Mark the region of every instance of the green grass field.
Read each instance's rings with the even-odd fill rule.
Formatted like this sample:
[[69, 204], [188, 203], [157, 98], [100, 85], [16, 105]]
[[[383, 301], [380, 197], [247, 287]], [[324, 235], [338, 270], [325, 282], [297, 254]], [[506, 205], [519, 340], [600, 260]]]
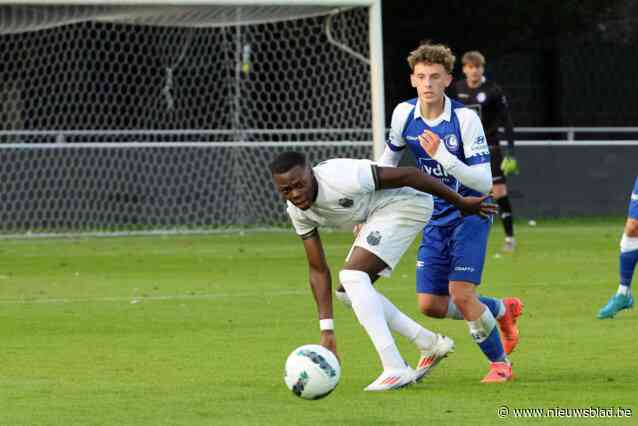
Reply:
[[[380, 280], [377, 285], [396, 304], [427, 327], [445, 333], [457, 342], [456, 352], [443, 362], [422, 384], [391, 393], [369, 394], [361, 390], [381, 372], [374, 349], [351, 311], [339, 305], [335, 308], [338, 346], [342, 361], [342, 379], [336, 391], [326, 399], [311, 402], [295, 398], [283, 384], [283, 364], [289, 352], [299, 345], [316, 342], [319, 334], [314, 305], [308, 286], [304, 254], [299, 241], [291, 232], [178, 237], [152, 237], [2, 241], [0, 250], [0, 425], [260, 425], [297, 424], [355, 425], [638, 424], [637, 349], [638, 312], [627, 310], [612, 320], [598, 321], [595, 314], [617, 287], [618, 243], [624, 221], [619, 219], [541, 222], [536, 228], [521, 224], [517, 227], [519, 246], [516, 254], [496, 256], [502, 240], [500, 223], [493, 228], [482, 293], [499, 296], [516, 295], [522, 298], [526, 308], [520, 323], [522, 341], [512, 357], [517, 380], [504, 385], [480, 385], [488, 365], [469, 336], [465, 322], [427, 319], [417, 312], [414, 293], [415, 244], [390, 279]], [[501, 405], [511, 408], [553, 408], [624, 407], [634, 411], [630, 419], [516, 418], [512, 411], [503, 419], [496, 414]], [[333, 272], [339, 268], [352, 240], [348, 233], [322, 233]], [[397, 336], [403, 355], [414, 364], [419, 356], [411, 344]]]

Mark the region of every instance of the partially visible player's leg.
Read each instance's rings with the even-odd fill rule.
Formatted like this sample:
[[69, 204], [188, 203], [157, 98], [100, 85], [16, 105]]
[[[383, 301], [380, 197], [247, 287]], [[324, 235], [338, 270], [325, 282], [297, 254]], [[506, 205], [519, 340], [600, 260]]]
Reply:
[[[448, 275], [450, 270], [449, 243], [454, 227], [452, 226], [446, 227], [428, 226], [425, 231], [423, 239], [418, 252], [416, 274], [416, 282], [417, 300], [420, 311], [427, 316], [437, 318], [444, 318], [450, 314], [450, 302], [448, 280]], [[434, 367], [454, 349], [453, 341], [441, 335], [437, 340], [437, 344], [431, 349], [421, 351], [421, 356], [417, 364], [417, 375], [420, 379], [430, 373]]]
[[[426, 316], [434, 318], [448, 318], [456, 320], [464, 320], [463, 315], [458, 308], [448, 296], [439, 296], [425, 293], [417, 295], [418, 299], [419, 310]], [[505, 305], [501, 299], [480, 295], [479, 299], [490, 311], [497, 320], [503, 318], [506, 313], [506, 309]], [[446, 300], [437, 300], [442, 297]], [[447, 279], [444, 285], [448, 285]]]
[[339, 274], [340, 283], [345, 289], [351, 301], [352, 307], [357, 318], [371, 339], [379, 355], [384, 369], [401, 369], [405, 367], [405, 363], [397, 348], [385, 318], [383, 303], [377, 291], [373, 288], [370, 276], [375, 276], [388, 266], [381, 259], [361, 247], [355, 247], [344, 267]]
[[[431, 199], [427, 198], [422, 205], [418, 205], [418, 214], [410, 215], [410, 210], [399, 204], [387, 209], [380, 209], [371, 216], [362, 228], [348, 256], [343, 270], [340, 274], [340, 279], [357, 317], [368, 333], [373, 342], [382, 361], [384, 371], [381, 376], [365, 389], [371, 391], [380, 391], [398, 388], [414, 382], [415, 378], [414, 371], [403, 361], [390, 332], [391, 328], [409, 338], [419, 346], [432, 346], [436, 340], [436, 336], [405, 315], [384, 296], [372, 287], [371, 277], [389, 274], [424, 226], [422, 213], [431, 210]], [[364, 277], [352, 271], [363, 271], [368, 274]], [[412, 220], [411, 217], [419, 217], [419, 220]], [[408, 207], [415, 203], [409, 202]]]
[[392, 330], [405, 337], [417, 346], [418, 350], [426, 350], [436, 345], [437, 335], [431, 331], [425, 328], [402, 312], [388, 299], [382, 293], [378, 293], [383, 305], [385, 318], [391, 330]]
[[[479, 296], [479, 300], [490, 312], [497, 321], [501, 332], [503, 346], [508, 356], [515, 348], [519, 339], [519, 334], [517, 324], [518, 317], [522, 314], [523, 305], [520, 299], [512, 297], [501, 299], [485, 296]], [[457, 320], [463, 320], [465, 319], [462, 313], [451, 298], [445, 297], [448, 301], [447, 304], [436, 300], [439, 296], [427, 294], [418, 294], [418, 300], [419, 308], [425, 315], [435, 318], [449, 318]]]
[[597, 317], [600, 319], [613, 318], [615, 314], [622, 310], [632, 308], [634, 304], [634, 300], [631, 291], [631, 284], [638, 259], [638, 178], [637, 176], [630, 198], [628, 210], [628, 215], [620, 245], [620, 283], [616, 294], [611, 297], [606, 305], [598, 313]]
[[[385, 318], [388, 325], [391, 330], [405, 337], [417, 346], [421, 350], [433, 347], [436, 343], [437, 335], [429, 330], [423, 327], [418, 323], [406, 315], [395, 306], [390, 300], [377, 290], [383, 304]], [[352, 307], [352, 303], [344, 288], [341, 285], [335, 292], [336, 297], [347, 307]], [[373, 284], [379, 276], [372, 280]]]
[[[613, 318], [619, 311], [632, 308], [634, 304], [634, 300], [631, 291], [631, 284], [638, 259], [638, 219], [629, 217], [626, 222], [624, 232], [620, 244], [619, 268], [620, 272], [620, 283], [616, 293], [611, 297], [607, 303], [598, 313], [597, 317], [600, 319]], [[636, 216], [638, 216], [637, 210]]]
[[[377, 290], [383, 304], [385, 318], [388, 325], [391, 330], [405, 337], [415, 344], [420, 351], [430, 349], [436, 344], [437, 335], [429, 330], [425, 328], [399, 310], [390, 300]], [[352, 302], [344, 287], [340, 286], [335, 292], [336, 298], [342, 302], [346, 307], [352, 307]], [[371, 278], [373, 283], [381, 276], [378, 275]]]
[[[440, 334], [437, 334], [425, 328], [402, 312], [389, 300], [382, 293], [377, 292], [382, 301], [386, 321], [391, 330], [405, 337], [413, 343], [419, 350], [421, 354], [417, 367], [415, 381], [420, 381], [444, 358], [450, 353], [454, 351], [454, 344], [453, 340]], [[351, 301], [345, 291], [336, 291], [337, 297], [347, 306], [351, 307]]]
[[462, 281], [450, 281], [450, 292], [452, 299], [463, 315], [468, 325], [469, 331], [472, 338], [490, 362], [490, 370], [482, 381], [488, 383], [504, 382], [513, 379], [512, 368], [504, 349], [499, 334], [496, 320], [489, 310], [479, 300], [476, 294], [474, 283]]
[[[491, 363], [490, 373], [484, 378], [484, 382], [497, 382], [506, 381], [512, 378], [511, 367], [507, 358], [503, 342], [510, 338], [509, 334], [503, 333], [503, 341], [499, 335], [496, 319], [491, 310], [486, 307], [478, 297], [476, 287], [480, 284], [486, 253], [490, 225], [490, 221], [476, 216], [464, 217], [461, 224], [456, 227], [452, 237], [451, 266], [449, 276], [450, 295], [454, 304], [461, 313], [468, 324], [471, 336]], [[518, 341], [518, 330], [516, 330], [514, 347]]]
[[[490, 224], [489, 221], [476, 216], [464, 218], [462, 223], [454, 227], [427, 227], [419, 251], [417, 266], [417, 288], [419, 308], [427, 316], [438, 318], [445, 317], [460, 320], [466, 319], [455, 302], [447, 297], [450, 276], [479, 284], [484, 263]], [[504, 347], [507, 355], [514, 350], [519, 340], [519, 335], [516, 323], [522, 312], [522, 304], [518, 298], [499, 299], [487, 296], [479, 296], [479, 301], [487, 307], [492, 315], [497, 320], [502, 335]]]
[[503, 160], [501, 151], [499, 145], [490, 145], [490, 151], [491, 167], [493, 179], [492, 195], [499, 207], [499, 213], [505, 234], [505, 242], [503, 246], [503, 251], [513, 251], [516, 244], [514, 236], [512, 209], [511, 203], [509, 199], [506, 182], [506, 178], [501, 169], [501, 164]]
[[636, 210], [635, 214], [636, 218], [631, 217], [627, 219], [623, 236], [621, 240], [620, 271], [620, 282], [619, 293], [627, 295], [631, 293], [630, 288], [635, 268], [638, 261], [638, 198], [636, 201]]
[[[454, 351], [455, 345], [453, 340], [444, 335], [438, 334], [436, 340], [430, 348], [422, 347], [420, 357], [417, 363], [416, 372], [416, 380], [419, 381], [429, 374], [448, 354]], [[424, 285], [423, 272], [416, 277], [422, 276], [421, 280], [417, 279], [417, 300], [420, 311], [429, 317], [438, 318], [445, 318], [449, 299], [449, 295], [431, 294], [426, 292], [431, 291], [438, 291], [432, 286]], [[443, 292], [447, 292], [447, 282], [444, 280], [442, 288]]]
[[515, 249], [516, 243], [514, 236], [513, 219], [512, 208], [505, 183], [499, 184], [494, 183], [493, 186], [493, 193], [495, 200], [499, 207], [499, 215], [504, 229], [505, 237], [505, 242], [503, 246], [503, 251], [511, 252]]

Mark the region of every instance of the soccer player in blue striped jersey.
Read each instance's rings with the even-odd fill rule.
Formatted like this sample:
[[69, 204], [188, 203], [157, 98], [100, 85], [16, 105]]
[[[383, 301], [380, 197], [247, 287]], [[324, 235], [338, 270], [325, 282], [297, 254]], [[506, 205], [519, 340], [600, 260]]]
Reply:
[[[436, 198], [431, 222], [424, 229], [417, 260], [417, 296], [420, 309], [427, 316], [442, 318], [465, 319], [473, 339], [490, 362], [490, 370], [482, 381], [486, 383], [504, 382], [513, 378], [511, 364], [507, 356], [518, 343], [517, 320], [522, 311], [522, 304], [518, 298], [497, 299], [478, 295], [476, 288], [481, 280], [491, 219], [462, 216], [458, 209], [441, 199]], [[411, 83], [418, 93], [417, 98], [400, 103], [393, 112], [390, 137], [379, 164], [385, 166], [397, 166], [406, 147], [414, 154], [418, 167], [464, 196], [489, 194], [492, 186], [489, 149], [480, 119], [474, 111], [447, 97], [444, 92], [451, 82], [455, 57], [447, 46], [427, 43], [420, 46], [407, 57], [411, 70]], [[430, 360], [427, 354], [423, 354], [416, 369], [429, 369]]]
[[612, 318], [621, 310], [632, 308], [634, 304], [634, 300], [631, 293], [631, 284], [635, 268], [638, 261], [638, 177], [636, 177], [633, 190], [630, 197], [628, 213], [623, 235], [620, 244], [620, 284], [616, 293], [611, 297], [606, 305], [598, 313], [597, 317], [600, 319]]

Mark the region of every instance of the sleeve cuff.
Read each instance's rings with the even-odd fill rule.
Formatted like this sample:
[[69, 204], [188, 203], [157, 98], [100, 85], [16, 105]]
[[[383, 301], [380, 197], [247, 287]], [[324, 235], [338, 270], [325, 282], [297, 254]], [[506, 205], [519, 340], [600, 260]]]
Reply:
[[395, 145], [388, 141], [386, 144], [392, 151], [396, 152], [401, 151], [404, 149], [405, 149], [406, 145], [398, 146]]

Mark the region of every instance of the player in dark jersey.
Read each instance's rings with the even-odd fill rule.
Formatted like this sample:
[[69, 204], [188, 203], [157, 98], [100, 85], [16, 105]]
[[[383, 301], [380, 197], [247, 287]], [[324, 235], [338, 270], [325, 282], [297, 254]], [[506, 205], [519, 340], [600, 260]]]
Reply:
[[[484, 128], [490, 152], [493, 181], [492, 194], [499, 206], [500, 214], [506, 236], [503, 251], [514, 251], [515, 245], [512, 211], [506, 184], [506, 175], [518, 172], [517, 164], [514, 155], [514, 142], [513, 127], [506, 97], [500, 87], [493, 82], [485, 79], [484, 75], [485, 58], [479, 51], [469, 51], [462, 56], [463, 69], [466, 79], [455, 83], [450, 94], [478, 113]], [[505, 157], [502, 155], [499, 143], [500, 138], [498, 129], [499, 125], [504, 126], [508, 147]]]

